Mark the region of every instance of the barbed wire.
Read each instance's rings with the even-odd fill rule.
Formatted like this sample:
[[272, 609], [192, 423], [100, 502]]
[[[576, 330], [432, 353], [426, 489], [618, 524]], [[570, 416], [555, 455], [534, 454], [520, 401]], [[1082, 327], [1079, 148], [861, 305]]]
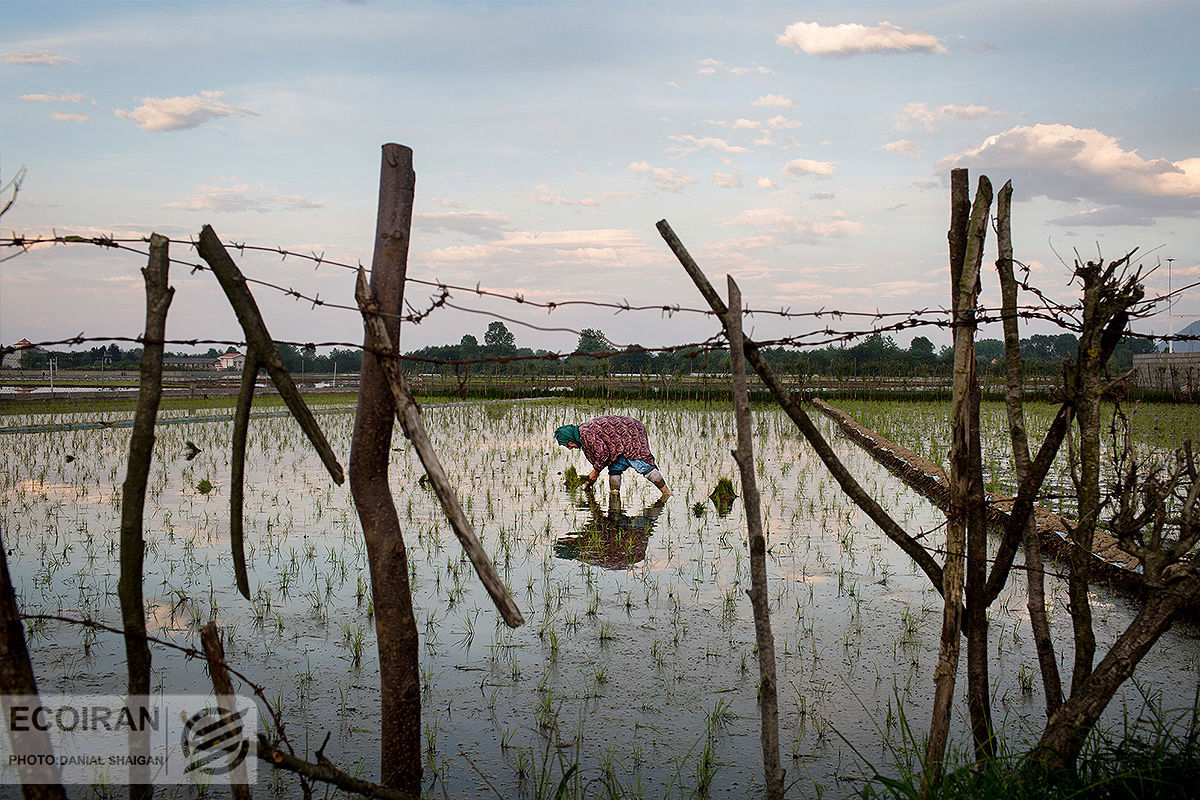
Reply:
[[[615, 313], [652, 310], [670, 318], [677, 313], [715, 314], [711, 309], [688, 308], [677, 304], [632, 305], [625, 300], [619, 303], [578, 299], [534, 301], [520, 293], [508, 294], [476, 285], [472, 287], [406, 277], [406, 282], [436, 288], [427, 308], [419, 310], [406, 300], [408, 314], [379, 313], [383, 316], [417, 325], [438, 309], [448, 308], [465, 313], [478, 314], [541, 332], [566, 333], [584, 338], [586, 331], [568, 327], [541, 325], [491, 311], [449, 302], [455, 291], [482, 297], [502, 299], [551, 312], [574, 305], [613, 309]], [[869, 319], [879, 322], [890, 319], [895, 321], [854, 330], [841, 330], [827, 326], [795, 335], [757, 341], [757, 347], [811, 348], [846, 343], [857, 339], [923, 327], [954, 328], [950, 311], [943, 308], [864, 312], [821, 308], [814, 311], [794, 312], [787, 308], [774, 310], [743, 308], [745, 316], [765, 315], [789, 319]], [[620, 345], [603, 336], [612, 351], [566, 351], [500, 355], [466, 359], [442, 359], [405, 355], [403, 359], [442, 365], [506, 364], [521, 361], [553, 360], [579, 356], [602, 359], [624, 354], [679, 352], [697, 355], [724, 349], [722, 331], [704, 340], [650, 348], [634, 343]], [[15, 235], [0, 239], [0, 246], [19, 247], [23, 252], [36, 245], [83, 244], [115, 249], [147, 257], [149, 253], [131, 245], [148, 243], [149, 237], [82, 236], [55, 232], [49, 237], [27, 237]], [[1025, 280], [1018, 284], [1039, 298], [1041, 305], [1018, 307], [1015, 317], [1048, 322], [1077, 333], [1082, 325], [1075, 308], [1056, 302]], [[313, 262], [318, 270], [323, 264], [354, 271], [364, 267], [326, 258], [324, 252], [307, 254], [283, 248], [248, 244], [243, 241], [228, 244], [244, 256], [246, 251], [279, 254], [284, 261], [289, 257]], [[331, 308], [361, 313], [358, 307], [322, 299], [318, 292], [310, 296], [291, 287], [244, 275], [247, 282], [311, 304], [311, 308]], [[35, 347], [73, 346], [96, 341], [145, 343], [142, 336], [88, 336], [82, 333], [72, 337], [30, 344]], [[166, 339], [162, 344], [245, 346], [243, 341], [220, 339]], [[362, 344], [351, 342], [296, 342], [279, 340], [275, 343], [305, 348], [340, 346], [364, 351]], [[981, 305], [971, 320], [978, 325], [1003, 321], [1004, 313]], [[1127, 336], [1158, 341], [1199, 341], [1200, 336], [1180, 334], [1166, 336], [1128, 331]], [[1144, 315], [1158, 302], [1175, 296], [1198, 282], [1139, 304], [1133, 316]], [[172, 257], [171, 263], [196, 271], [212, 271], [206, 264]], [[172, 243], [196, 249], [195, 240], [167, 239]], [[11, 344], [0, 349], [5, 355], [16, 350]], [[1027, 272], [1026, 264], [1013, 260]]]
[[[669, 317], [677, 313], [686, 313], [715, 316], [711, 309], [670, 304], [634, 305], [625, 300], [619, 302], [579, 299], [537, 301], [520, 292], [507, 293], [485, 288], [479, 283], [467, 286], [406, 276], [405, 282], [430, 287], [445, 295], [451, 292], [467, 292], [476, 296], [501, 299], [551, 312], [565, 307], [576, 306], [611, 309], [618, 313], [633, 311], [654, 311]], [[856, 311], [822, 308], [811, 311], [792, 311], [790, 306], [777, 309], [747, 307], [742, 310], [745, 316], [770, 316], [788, 319], [859, 318], [880, 320], [889, 318], [934, 315], [949, 318], [952, 312], [945, 307], [891, 311]], [[83, 244], [122, 249], [142, 255], [149, 253], [127, 246], [132, 243], [148, 243], [150, 237], [131, 237], [60, 235], [55, 232], [51, 237], [28, 237], [15, 235], [0, 239], [0, 246], [20, 247], [24, 249], [41, 244]], [[277, 246], [252, 245], [245, 242], [229, 241], [226, 246], [243, 254], [247, 251], [280, 255], [282, 261], [289, 258], [311, 261], [318, 268], [327, 265], [356, 272], [360, 268], [371, 271], [360, 262], [353, 264], [325, 257], [324, 251], [306, 253]], [[248, 280], [320, 306], [357, 311], [357, 307], [323, 301], [317, 296], [309, 297], [291, 288], [255, 279]], [[1020, 286], [1039, 297], [1043, 304], [1039, 306], [1019, 306], [1017, 310], [1070, 312], [1070, 307], [1052, 300], [1036, 287], [1021, 281]], [[1146, 300], [1145, 305], [1158, 303], [1200, 284], [1196, 282], [1165, 295]], [[209, 269], [205, 264], [173, 258], [172, 263], [187, 267], [193, 271]], [[170, 243], [194, 248], [198, 244], [192, 239], [167, 239]], [[1015, 264], [1027, 269], [1025, 264], [1014, 260]], [[986, 305], [980, 311], [987, 312]]]

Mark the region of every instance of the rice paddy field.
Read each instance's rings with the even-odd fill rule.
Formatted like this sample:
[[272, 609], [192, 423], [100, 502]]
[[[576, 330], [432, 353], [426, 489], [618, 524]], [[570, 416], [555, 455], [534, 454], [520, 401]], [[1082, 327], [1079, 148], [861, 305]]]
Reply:
[[[426, 421], [447, 473], [527, 621], [519, 630], [504, 627], [463, 554], [401, 433], [394, 436], [390, 479], [407, 546], [419, 630], [426, 790], [430, 798], [553, 797], [638, 797], [749, 797], [762, 790], [755, 649], [741, 499], [720, 508], [708, 497], [720, 477], [735, 478], [732, 410], [716, 405], [601, 406], [554, 402], [493, 402], [426, 407]], [[348, 488], [334, 485], [296, 424], [284, 416], [252, 421], [247, 462], [246, 531], [252, 600], [236, 594], [228, 546], [230, 421], [177, 413], [159, 428], [147, 499], [145, 592], [151, 634], [194, 647], [200, 626], [214, 619], [225, 633], [227, 661], [265, 688], [294, 745], [310, 757], [329, 733], [326, 756], [369, 779], [378, 779], [378, 673], [365, 546]], [[941, 600], [910, 562], [844, 497], [780, 410], [763, 406], [754, 412], [756, 460], [767, 531], [770, 609], [776, 645], [782, 753], [791, 797], [854, 796], [875, 772], [894, 775], [928, 722]], [[23, 612], [91, 618], [118, 627], [118, 531], [129, 430], [104, 426], [0, 434], [0, 528]], [[553, 445], [554, 427], [605, 413], [627, 413], [645, 420], [658, 462], [675, 494], [662, 503], [652, 485], [629, 471], [618, 502], [563, 485], [568, 467], [587, 471], [582, 455]], [[993, 708], [1007, 747], [1019, 751], [1045, 716], [1019, 574], [992, 612]], [[1168, 724], [1192, 710], [1200, 683], [1200, 634], [1186, 622], [1166, 634], [1110, 707], [1107, 726]], [[45, 693], [122, 693], [126, 677], [121, 637], [60, 622], [30, 620], [26, 627], [40, 688]], [[818, 419], [853, 472], [908, 529], [940, 542], [942, 517], [934, 508]], [[844, 404], [866, 424], [915, 449], [937, 453], [945, 437], [941, 406]], [[209, 690], [205, 666], [174, 651], [154, 649], [155, 690], [171, 694]], [[1101, 588], [1094, 590], [1098, 640], [1104, 648], [1133, 617], [1129, 599]], [[343, 464], [348, 463], [353, 412], [331, 410], [318, 417]], [[1065, 588], [1052, 578], [1048, 588], [1063, 661], [1070, 664]], [[257, 794], [295, 796], [293, 779], [262, 770]], [[55, 423], [111, 423], [117, 415], [57, 415]], [[997, 465], [1007, 464], [1006, 443], [991, 432], [988, 447]], [[48, 421], [34, 416], [0, 418], [6, 429]], [[956, 744], [966, 745], [965, 708], [958, 704]]]

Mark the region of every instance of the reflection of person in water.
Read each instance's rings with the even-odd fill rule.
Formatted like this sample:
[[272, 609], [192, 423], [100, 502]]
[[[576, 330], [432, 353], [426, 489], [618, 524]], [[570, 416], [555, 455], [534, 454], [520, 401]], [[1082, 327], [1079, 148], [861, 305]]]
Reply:
[[569, 449], [580, 449], [593, 467], [586, 479], [588, 487], [598, 480], [600, 470], [607, 468], [610, 491], [619, 491], [623, 472], [630, 467], [644, 476], [661, 491], [663, 498], [671, 494], [650, 450], [645, 426], [637, 419], [625, 416], [610, 415], [595, 418], [578, 425], [563, 425], [555, 431], [555, 441]]
[[586, 502], [579, 507], [590, 511], [590, 518], [583, 528], [556, 541], [554, 548], [556, 556], [566, 559], [576, 559], [609, 569], [627, 569], [645, 558], [649, 536], [666, 502], [665, 495], [646, 508], [637, 516], [631, 517], [623, 512], [618, 494], [610, 493], [608, 509], [602, 508], [589, 489]]

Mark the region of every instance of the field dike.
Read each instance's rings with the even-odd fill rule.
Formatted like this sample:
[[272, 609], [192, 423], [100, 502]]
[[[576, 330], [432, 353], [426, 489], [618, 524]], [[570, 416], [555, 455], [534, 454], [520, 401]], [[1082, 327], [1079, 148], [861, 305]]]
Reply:
[[[865, 427], [846, 412], [815, 398], [812, 403], [839, 426], [841, 430], [887, 469], [944, 511], [948, 510], [950, 502], [949, 476], [940, 466]], [[1092, 579], [1110, 585], [1134, 588], [1140, 585], [1140, 566], [1134, 558], [1120, 550], [1116, 539], [1103, 530], [1096, 529], [1094, 540]], [[1068, 537], [1068, 527], [1062, 516], [1035, 505], [1035, 521], [1044, 552], [1059, 559], [1064, 559], [1072, 545]], [[994, 527], [1000, 527], [1008, 521], [1013, 499], [986, 491], [988, 523]]]

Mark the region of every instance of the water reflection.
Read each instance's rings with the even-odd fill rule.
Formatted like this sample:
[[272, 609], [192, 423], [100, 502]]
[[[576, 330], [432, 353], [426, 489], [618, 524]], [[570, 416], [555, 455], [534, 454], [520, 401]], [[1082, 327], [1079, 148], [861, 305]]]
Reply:
[[627, 515], [622, 507], [619, 494], [610, 493], [607, 508], [602, 507], [592, 492], [588, 490], [585, 502], [579, 504], [578, 508], [588, 512], [589, 518], [581, 529], [558, 539], [554, 546], [555, 555], [563, 559], [574, 559], [612, 570], [626, 569], [644, 560], [651, 532], [666, 503], [666, 498], [660, 498], [635, 516]]

